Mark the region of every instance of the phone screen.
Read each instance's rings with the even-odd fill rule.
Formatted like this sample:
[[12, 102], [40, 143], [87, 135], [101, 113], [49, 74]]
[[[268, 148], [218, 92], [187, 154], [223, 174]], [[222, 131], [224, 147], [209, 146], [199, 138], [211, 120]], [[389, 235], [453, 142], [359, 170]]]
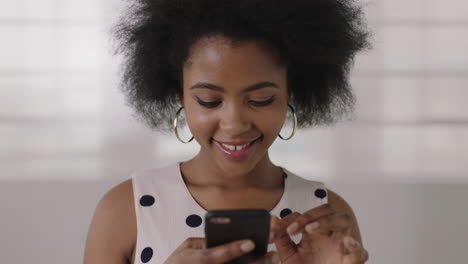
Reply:
[[230, 242], [245, 239], [251, 239], [255, 244], [255, 248], [253, 251], [246, 254], [227, 263], [234, 264], [246, 263], [264, 255], [267, 253], [268, 243], [270, 228], [270, 213], [264, 209], [239, 209], [235, 210], [216, 210], [208, 211], [205, 216], [205, 227], [206, 247], [208, 248], [224, 244]]

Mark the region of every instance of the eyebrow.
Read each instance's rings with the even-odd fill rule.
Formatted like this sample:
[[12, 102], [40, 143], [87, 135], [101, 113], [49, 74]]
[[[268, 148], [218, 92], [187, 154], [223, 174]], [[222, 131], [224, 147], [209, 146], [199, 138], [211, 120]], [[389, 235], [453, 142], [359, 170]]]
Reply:
[[[248, 92], [266, 87], [270, 87], [279, 88], [279, 86], [272, 82], [264, 81], [252, 85], [245, 88], [242, 92]], [[223, 87], [215, 85], [210, 83], [204, 82], [199, 82], [191, 87], [191, 89], [199, 88], [203, 88], [210, 89], [215, 91], [224, 92], [225, 90]]]

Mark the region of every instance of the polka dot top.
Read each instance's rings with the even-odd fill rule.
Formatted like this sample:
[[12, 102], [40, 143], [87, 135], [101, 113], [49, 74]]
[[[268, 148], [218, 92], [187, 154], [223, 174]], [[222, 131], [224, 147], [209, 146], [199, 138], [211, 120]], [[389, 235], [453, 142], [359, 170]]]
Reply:
[[[179, 162], [166, 167], [135, 172], [131, 175], [133, 187], [135, 208], [137, 223], [137, 237], [134, 264], [142, 263], [162, 264], [185, 239], [191, 237], [204, 237], [204, 217], [207, 211], [197, 203], [191, 195], [181, 175]], [[313, 208], [328, 202], [327, 190], [323, 183], [304, 179], [283, 168], [285, 175], [285, 189], [280, 200], [269, 213], [282, 218], [295, 211], [302, 213]], [[291, 237], [297, 243], [301, 240], [301, 234]], [[268, 245], [268, 251], [277, 250], [273, 243]]]

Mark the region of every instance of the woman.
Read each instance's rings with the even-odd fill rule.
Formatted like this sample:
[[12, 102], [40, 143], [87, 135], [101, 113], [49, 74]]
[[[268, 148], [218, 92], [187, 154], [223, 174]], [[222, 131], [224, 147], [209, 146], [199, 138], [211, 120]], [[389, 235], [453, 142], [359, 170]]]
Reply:
[[[204, 247], [202, 216], [207, 210], [222, 209], [261, 208], [269, 210], [272, 216], [269, 254], [251, 263], [323, 264], [328, 263], [339, 264], [364, 263], [369, 257], [363, 246], [356, 218], [347, 202], [320, 182], [306, 180], [271, 162], [267, 151], [277, 137], [287, 140], [293, 136], [297, 127], [301, 128], [335, 122], [340, 115], [352, 109], [354, 98], [348, 83], [348, 73], [355, 53], [369, 46], [360, 8], [345, 0], [291, 0], [287, 1], [247, 0], [226, 1], [214, 0], [136, 0], [115, 31], [121, 43], [119, 51], [125, 55], [124, 88], [128, 101], [149, 127], [162, 130], [173, 129], [178, 140], [186, 144], [194, 139], [200, 144], [200, 152], [192, 159], [163, 168], [135, 172], [130, 179], [116, 186], [106, 193], [98, 204], [88, 235], [85, 252], [85, 263], [224, 263], [252, 250], [254, 246], [251, 241], [239, 241], [208, 249]], [[295, 127], [290, 135], [280, 135], [288, 113]], [[193, 138], [182, 138], [178, 133], [184, 120], [188, 125]]]

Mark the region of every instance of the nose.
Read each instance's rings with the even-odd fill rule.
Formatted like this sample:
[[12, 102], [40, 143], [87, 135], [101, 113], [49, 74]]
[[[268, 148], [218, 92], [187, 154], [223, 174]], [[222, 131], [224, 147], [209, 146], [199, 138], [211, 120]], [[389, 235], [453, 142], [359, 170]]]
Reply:
[[249, 111], [244, 107], [231, 104], [225, 107], [220, 114], [219, 119], [219, 126], [222, 131], [227, 135], [233, 137], [239, 136], [246, 132], [250, 130], [252, 126], [252, 124]]

